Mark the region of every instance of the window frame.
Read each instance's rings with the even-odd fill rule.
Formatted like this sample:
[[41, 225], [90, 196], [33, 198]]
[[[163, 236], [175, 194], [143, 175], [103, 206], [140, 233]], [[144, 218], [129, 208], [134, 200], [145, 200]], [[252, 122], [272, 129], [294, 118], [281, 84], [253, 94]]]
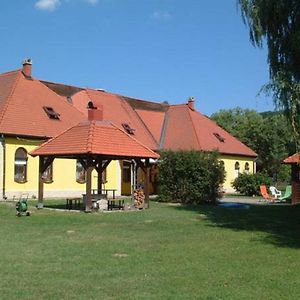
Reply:
[[86, 183], [87, 177], [87, 173], [84, 167], [80, 161], [80, 160], [77, 159], [76, 162], [76, 182], [80, 184], [82, 184]]
[[51, 163], [43, 173], [42, 175], [42, 179], [43, 183], [48, 183], [48, 184], [53, 182], [53, 163]]
[[27, 181], [28, 161], [28, 153], [26, 149], [22, 147], [20, 147], [16, 149], [14, 159], [14, 181], [18, 183], [26, 183]]

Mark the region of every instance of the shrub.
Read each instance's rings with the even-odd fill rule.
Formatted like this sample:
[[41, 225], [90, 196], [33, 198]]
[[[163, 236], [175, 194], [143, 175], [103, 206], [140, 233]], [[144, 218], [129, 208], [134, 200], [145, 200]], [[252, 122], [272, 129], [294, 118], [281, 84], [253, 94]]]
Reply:
[[241, 174], [233, 181], [232, 185], [236, 190], [242, 194], [249, 196], [258, 195], [260, 195], [260, 185], [264, 184], [268, 186], [271, 184], [271, 179], [266, 173], [260, 172], [261, 173], [251, 174]]
[[215, 202], [218, 196], [218, 192], [219, 186], [224, 182], [225, 176], [224, 166], [217, 159], [217, 153], [210, 153], [195, 151], [165, 151], [161, 153], [161, 158], [159, 164], [159, 175], [158, 179], [159, 189], [159, 200], [167, 202], [179, 202], [187, 204], [197, 204], [205, 202]]

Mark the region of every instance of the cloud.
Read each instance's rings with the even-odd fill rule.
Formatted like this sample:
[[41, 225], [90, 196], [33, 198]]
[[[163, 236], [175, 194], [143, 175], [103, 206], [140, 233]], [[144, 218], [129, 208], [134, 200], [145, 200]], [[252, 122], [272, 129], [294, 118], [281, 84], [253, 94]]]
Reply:
[[151, 18], [156, 20], [163, 21], [168, 21], [173, 18], [172, 17], [170, 13], [166, 11], [156, 11], [151, 14]]
[[38, 9], [43, 10], [53, 11], [61, 4], [60, 0], [40, 0], [35, 3], [35, 7]]
[[[35, 7], [40, 10], [44, 10], [53, 11], [59, 7], [64, 1], [65, 3], [73, 1], [74, 0], [39, 0], [35, 3]], [[99, 0], [81, 0], [88, 4], [93, 5], [94, 5], [98, 4]]]
[[86, 2], [92, 5], [96, 5], [98, 2], [98, 0], [86, 0]]

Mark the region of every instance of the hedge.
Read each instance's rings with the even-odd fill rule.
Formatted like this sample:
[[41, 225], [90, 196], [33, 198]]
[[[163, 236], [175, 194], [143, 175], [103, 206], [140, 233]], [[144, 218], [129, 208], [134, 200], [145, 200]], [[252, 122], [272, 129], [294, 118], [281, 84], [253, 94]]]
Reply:
[[211, 153], [196, 151], [163, 151], [158, 165], [159, 167], [159, 175], [158, 179], [159, 189], [159, 200], [166, 202], [178, 202], [186, 204], [197, 204], [207, 202], [215, 202], [218, 197], [218, 192], [220, 185], [224, 182], [225, 176], [224, 166], [218, 161], [218, 153], [215, 152]]

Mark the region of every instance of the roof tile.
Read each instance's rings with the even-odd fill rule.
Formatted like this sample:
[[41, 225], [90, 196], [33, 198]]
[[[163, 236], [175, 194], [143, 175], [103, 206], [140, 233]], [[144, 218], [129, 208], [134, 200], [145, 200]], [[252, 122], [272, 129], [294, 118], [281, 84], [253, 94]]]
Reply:
[[122, 158], [127, 157], [150, 158], [157, 158], [160, 156], [146, 146], [129, 135], [112, 123], [107, 121], [84, 121], [69, 129], [52, 139], [46, 142], [32, 152], [30, 154], [34, 156], [41, 155], [55, 155], [64, 157], [68, 155], [83, 155], [90, 154], [119, 157]]

